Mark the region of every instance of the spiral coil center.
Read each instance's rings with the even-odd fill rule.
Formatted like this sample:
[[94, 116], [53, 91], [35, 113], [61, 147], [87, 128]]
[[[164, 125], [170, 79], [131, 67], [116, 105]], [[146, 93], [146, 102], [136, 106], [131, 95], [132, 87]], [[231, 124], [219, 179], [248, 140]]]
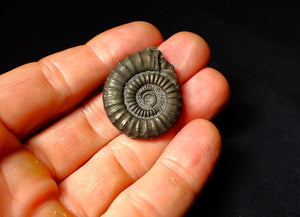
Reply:
[[136, 101], [140, 108], [146, 110], [151, 110], [157, 108], [159, 108], [159, 110], [162, 110], [165, 104], [166, 99], [165, 94], [162, 89], [158, 86], [153, 84], [146, 84], [137, 90], [136, 95]]
[[141, 101], [145, 102], [145, 106], [146, 104], [147, 106], [153, 108], [156, 103], [157, 100], [156, 95], [150, 92], [151, 93], [147, 93], [143, 95], [143, 100]]
[[162, 76], [155, 72], [151, 72], [150, 74], [140, 73], [132, 77], [127, 83], [124, 92], [124, 102], [126, 106], [128, 111], [135, 116], [142, 118], [151, 118], [158, 115], [165, 109], [167, 100], [166, 94], [164, 91], [155, 81], [161, 82], [165, 79], [161, 79]]

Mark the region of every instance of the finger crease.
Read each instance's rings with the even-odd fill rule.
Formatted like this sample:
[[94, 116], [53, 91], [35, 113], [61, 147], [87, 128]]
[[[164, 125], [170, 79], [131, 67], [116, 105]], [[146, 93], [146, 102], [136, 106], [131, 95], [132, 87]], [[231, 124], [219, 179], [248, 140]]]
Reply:
[[165, 157], [158, 162], [159, 163], [162, 165], [172, 173], [176, 175], [184, 184], [184, 185], [188, 187], [189, 189], [195, 196], [197, 193], [191, 185], [186, 179], [185, 177], [194, 177], [194, 175], [179, 163], [175, 160], [169, 157]]
[[58, 94], [61, 98], [65, 98], [65, 96], [73, 95], [72, 94], [72, 90], [65, 77], [62, 69], [53, 61], [49, 57], [47, 58], [42, 59], [37, 63], [39, 63], [43, 73], [49, 83]]
[[[58, 197], [58, 200], [61, 205], [69, 212], [73, 214], [74, 214], [74, 210], [70, 207], [76, 207], [76, 216], [87, 217], [89, 217], [88, 216], [85, 210], [85, 206], [84, 208], [81, 203], [74, 197], [72, 193], [68, 191], [69, 192], [63, 192], [65, 195], [65, 193], [69, 194], [68, 201], [69, 199], [68, 204], [66, 204], [62, 201], [60, 197]], [[61, 196], [62, 192], [59, 185], [58, 187], [59, 189], [59, 193]]]
[[[141, 166], [141, 163], [138, 159], [137, 161], [138, 158], [134, 151], [132, 151], [129, 147], [124, 144], [120, 142], [118, 145], [119, 146], [111, 146], [110, 148], [115, 159], [117, 160], [119, 164], [126, 173], [129, 176], [134, 180], [136, 180], [141, 177], [142, 174], [144, 174], [144, 171]], [[134, 169], [131, 170], [133, 171], [129, 171], [129, 169], [124, 165], [128, 165], [128, 162], [130, 162], [130, 165], [135, 165]], [[126, 159], [124, 164], [124, 160], [121, 160], [120, 155], [124, 155], [125, 154], [125, 152], [128, 157]], [[121, 147], [122, 145], [122, 149]]]
[[[140, 215], [141, 216], [148, 216], [149, 214], [149, 210], [151, 210], [152, 211], [151, 216], [161, 217], [161, 215], [158, 211], [153, 204], [152, 204], [147, 200], [139, 194], [137, 193], [139, 192], [135, 192], [135, 194], [130, 194], [130, 199], [133, 199], [128, 201], [132, 201], [131, 203], [135, 209]], [[145, 214], [145, 209], [148, 212], [146, 213]], [[144, 208], [143, 207], [147, 207], [146, 209]], [[143, 208], [142, 210], [141, 207]]]
[[55, 168], [54, 166], [46, 154], [42, 151], [41, 151], [39, 147], [37, 148], [33, 151], [30, 147], [30, 142], [26, 141], [22, 144], [24, 144], [24, 148], [28, 151], [46, 167], [50, 174], [53, 179], [57, 181], [58, 180]]
[[[97, 54], [93, 48], [94, 47], [91, 47], [88, 43], [84, 45], [97, 57], [104, 67], [105, 67], [106, 71], [110, 71], [112, 67], [108, 65], [111, 65], [106, 62], [108, 61], [105, 61], [101, 55], [97, 55]], [[113, 59], [114, 56], [109, 48], [105, 43], [101, 43], [102, 50], [105, 50], [105, 53], [108, 54], [109, 58], [107, 59]]]
[[[90, 109], [85, 105], [80, 108], [81, 113], [83, 116], [83, 117], [87, 122], [87, 123], [93, 131], [99, 138], [100, 141], [105, 141], [103, 145], [103, 146], [107, 144], [115, 138], [113, 137], [111, 138], [102, 133], [98, 129], [96, 125], [95, 124], [95, 118], [97, 117], [97, 113], [93, 112], [92, 109]], [[90, 120], [92, 119], [89, 117], [93, 117], [94, 120]], [[102, 120], [102, 124], [104, 123]], [[107, 125], [107, 129], [109, 128]]]
[[111, 147], [111, 149], [113, 158], [114, 158], [116, 163], [120, 166], [121, 170], [130, 178], [134, 181], [137, 179], [133, 178], [135, 177], [131, 175], [121, 162], [115, 153]]

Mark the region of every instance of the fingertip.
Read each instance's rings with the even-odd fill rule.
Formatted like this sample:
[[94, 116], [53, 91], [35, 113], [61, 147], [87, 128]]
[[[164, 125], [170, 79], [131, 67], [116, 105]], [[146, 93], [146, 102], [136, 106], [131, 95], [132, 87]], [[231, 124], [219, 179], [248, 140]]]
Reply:
[[197, 54], [198, 52], [198, 55], [205, 55], [204, 59], [208, 61], [211, 53], [209, 45], [207, 43], [204, 38], [197, 34], [192, 32], [186, 31], [182, 31], [176, 33], [166, 40], [173, 43], [164, 44], [164, 42], [160, 47], [161, 50], [169, 49], [173, 49], [173, 50], [178, 52], [178, 47], [182, 46], [182, 45], [186, 46], [185, 49], [194, 49], [193, 55]]
[[207, 116], [204, 116], [205, 118], [210, 120], [214, 117], [221, 111], [225, 108], [228, 103], [230, 99], [230, 86], [228, 81], [222, 73], [215, 69], [210, 67], [206, 67], [199, 72], [200, 76], [204, 76], [208, 79], [209, 79], [206, 83], [207, 85], [211, 85], [206, 89], [211, 89], [211, 98], [207, 104], [209, 106], [207, 110], [214, 110], [214, 112], [207, 112]]
[[163, 39], [162, 35], [157, 27], [150, 23], [145, 21], [134, 21], [132, 22], [124, 25], [125, 29], [127, 26], [131, 28], [135, 28], [139, 31], [140, 30], [144, 31], [146, 33], [153, 35], [157, 39], [157, 43], [156, 41], [155, 45], [159, 45], [163, 40]]
[[222, 73], [215, 69], [210, 67], [207, 67], [202, 70], [211, 74], [211, 75], [215, 77], [215, 78], [218, 82], [218, 91], [219, 95], [223, 100], [223, 107], [227, 104], [230, 98], [230, 86], [228, 81], [224, 75]]
[[159, 48], [162, 52], [167, 60], [174, 65], [175, 69], [178, 73], [178, 76], [180, 83], [183, 83], [194, 74], [199, 70], [208, 64], [210, 58], [211, 52], [209, 47], [206, 41], [200, 36], [194, 33], [186, 31], [182, 31], [184, 32], [179, 32], [175, 34], [168, 39], [159, 46]]
[[190, 122], [188, 127], [191, 129], [198, 129], [197, 137], [202, 137], [201, 140], [203, 144], [206, 144], [210, 146], [211, 152], [214, 156], [213, 162], [214, 161], [216, 161], [220, 155], [221, 149], [222, 140], [221, 135], [219, 131], [215, 125], [210, 121], [206, 119], [195, 119]]
[[147, 38], [151, 38], [149, 47], [153, 45], [158, 45], [163, 42], [163, 38], [161, 33], [160, 32], [157, 27], [150, 23], [145, 21], [132, 21], [134, 22], [127, 23], [117, 27], [114, 28], [110, 30], [112, 30], [116, 29], [121, 32], [129, 32], [133, 35], [134, 35], [138, 36], [136, 38], [140, 37], [141, 41], [142, 42], [136, 41], [135, 47], [136, 46], [140, 46], [140, 50], [146, 48], [144, 43], [147, 43]]
[[221, 136], [217, 128], [210, 121], [203, 119], [195, 119], [187, 124], [174, 138], [166, 149], [159, 162], [171, 167], [173, 171], [176, 171], [177, 175], [183, 178], [189, 185], [192, 191], [196, 194], [200, 191], [210, 175], [219, 157], [221, 150]]
[[143, 21], [136, 21], [134, 22], [128, 23], [115, 27], [104, 32], [96, 36], [87, 43], [87, 44], [94, 52], [103, 63], [106, 63], [108, 69], [111, 70], [117, 63], [128, 55], [132, 54], [145, 48], [150, 47], [154, 45], [159, 45], [163, 40], [162, 36], [158, 29], [153, 25], [147, 22]]
[[[215, 158], [211, 160], [213, 161], [217, 160], [218, 157], [220, 153], [221, 147], [221, 136], [219, 131], [215, 125], [210, 121], [205, 119], [195, 119], [191, 121], [176, 135], [177, 136], [173, 139], [176, 141], [178, 139], [177, 143], [181, 139], [183, 139], [191, 149], [195, 149], [199, 146], [205, 145], [206, 147], [210, 149], [210, 153], [208, 154], [213, 154]], [[204, 151], [204, 152], [200, 154], [205, 154], [208, 152]]]
[[186, 115], [186, 120], [191, 120], [197, 118], [202, 118], [210, 120], [214, 117], [227, 105], [230, 98], [230, 89], [229, 84], [225, 77], [218, 71], [210, 67], [206, 67], [199, 71], [182, 86], [181, 90], [184, 97], [183, 100], [183, 111]]

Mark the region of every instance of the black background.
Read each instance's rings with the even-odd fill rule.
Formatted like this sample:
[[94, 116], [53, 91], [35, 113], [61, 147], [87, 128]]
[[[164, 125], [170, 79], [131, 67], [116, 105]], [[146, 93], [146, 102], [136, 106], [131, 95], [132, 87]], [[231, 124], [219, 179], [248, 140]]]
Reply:
[[209, 65], [221, 71], [231, 84], [231, 100], [227, 108], [213, 120], [223, 135], [223, 151], [218, 164], [212, 176], [186, 216], [225, 217], [275, 216], [285, 217], [300, 216], [300, 193], [299, 189], [300, 181], [300, 89], [299, 85], [300, 81], [300, 23], [298, 5], [289, 5], [287, 1], [275, 3], [276, 2], [216, 1], [204, 2], [200, 1], [188, 2], [165, 1], [157, 2], [153, 1], [125, 2], [110, 1], [106, 2], [72, 1], [42, 1], [35, 3], [8, 1], [0, 5], [0, 74], [28, 62], [36, 61], [45, 56], [58, 51], [87, 42], [90, 38], [107, 29], [133, 20], [144, 20], [150, 22], [159, 28], [165, 39], [179, 31], [185, 30], [194, 32], [205, 38], [212, 50], [212, 58]]

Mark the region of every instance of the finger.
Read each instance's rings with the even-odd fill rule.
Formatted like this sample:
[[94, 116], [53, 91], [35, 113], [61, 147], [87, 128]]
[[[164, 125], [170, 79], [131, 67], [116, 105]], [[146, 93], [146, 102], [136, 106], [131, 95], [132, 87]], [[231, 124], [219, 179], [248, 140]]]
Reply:
[[[101, 94], [95, 96], [82, 107], [78, 109], [71, 114], [31, 139], [27, 143], [29, 148], [52, 172], [54, 176], [61, 180], [79, 167], [89, 159], [96, 152], [115, 137], [121, 133], [111, 124], [107, 117], [103, 107], [102, 97]], [[171, 48], [173, 43], [180, 44], [176, 41], [184, 41], [183, 48], [187, 48], [188, 52], [184, 52], [180, 55], [191, 57], [188, 59], [198, 58], [199, 53], [203, 52], [202, 56], [208, 55], [202, 60], [206, 62], [209, 55], [208, 49], [202, 49], [207, 46], [203, 39], [191, 33], [184, 32], [176, 34], [162, 44], [168, 57], [175, 59], [172, 54], [178, 57], [180, 53], [167, 53], [168, 43]], [[185, 67], [186, 62], [181, 63], [179, 57], [176, 64], [179, 69], [186, 69], [182, 71], [178, 70], [176, 74], [186, 74], [180, 77], [180, 84], [187, 81], [183, 79], [191, 76], [188, 74], [194, 74], [197, 69], [203, 67], [204, 62], [193, 60], [196, 66]], [[206, 76], [195, 77], [201, 83], [206, 82]], [[219, 85], [224, 86], [222, 82], [215, 84], [212, 79], [208, 79], [214, 87]], [[183, 97], [184, 103], [188, 105], [189, 97]], [[210, 94], [209, 91], [205, 91], [205, 94]], [[187, 88], [183, 87], [182, 91], [188, 88], [187, 84]], [[189, 48], [195, 46], [199, 48]], [[211, 94], [219, 94], [215, 92]], [[181, 50], [180, 46], [178, 49]], [[222, 101], [223, 99], [218, 100]]]
[[[123, 134], [112, 140], [99, 151], [85, 164], [62, 181], [59, 187], [61, 194], [60, 199], [64, 205], [73, 210], [77, 206], [73, 203], [75, 199], [76, 204], [81, 204], [82, 209], [74, 211], [79, 215], [83, 212], [89, 215], [99, 215], [105, 211], [114, 198], [128, 186], [141, 177], [151, 168], [171, 140], [176, 134], [179, 128], [192, 120], [188, 118], [193, 118], [202, 113], [195, 109], [191, 109], [197, 113], [191, 114], [188, 110], [182, 114], [178, 124], [166, 134], [158, 138], [150, 140], [137, 140], [131, 139]], [[193, 81], [194, 78], [202, 82], [207, 82], [211, 78], [200, 80], [199, 72], [183, 85], [182, 89], [189, 88], [190, 80], [193, 85], [201, 86], [201, 84]], [[189, 102], [194, 96], [183, 97], [184, 104], [193, 104]], [[204, 74], [208, 72], [208, 76], [211, 73], [209, 69], [203, 71]], [[88, 186], [82, 185], [82, 182], [90, 184]], [[203, 105], [199, 105], [199, 109]], [[215, 87], [217, 83], [213, 85]]]
[[21, 147], [21, 146], [18, 140], [5, 128], [1, 122], [0, 123], [0, 160], [4, 155], [5, 157], [6, 153], [12, 151], [10, 150], [14, 150], [17, 148]]
[[218, 71], [212, 68], [208, 67], [203, 69], [198, 73], [194, 75], [192, 79], [188, 80], [188, 84], [184, 84], [182, 91], [182, 95], [190, 99], [185, 101], [184, 100], [182, 112], [187, 114], [187, 119], [190, 120], [200, 118], [211, 120], [226, 106], [229, 100], [230, 94], [230, 88], [228, 83], [225, 77]]
[[[51, 216], [55, 213], [66, 216], [70, 216], [60, 203], [52, 196], [56, 194], [58, 189], [56, 184], [45, 167], [27, 150], [25, 150], [19, 140], [0, 123], [0, 201], [1, 216]], [[37, 210], [34, 215], [31, 215], [35, 209]]]
[[117, 197], [102, 217], [117, 216], [170, 216], [174, 217], [183, 215], [192, 203], [195, 197], [200, 191], [210, 174], [219, 155], [221, 141], [220, 136], [217, 130], [210, 122], [203, 120], [196, 120], [191, 122], [182, 129], [171, 142], [160, 158], [151, 169], [141, 178], [121, 193]]
[[103, 33], [93, 39], [85, 45], [80, 46], [63, 51], [49, 56], [37, 62], [24, 65], [0, 76], [0, 99], [1, 103], [0, 112], [0, 117], [6, 127], [18, 137], [23, 138], [70, 110], [103, 83], [107, 75], [114, 65], [121, 59], [128, 55], [147, 47], [161, 43], [162, 38], [158, 30], [150, 24], [143, 22], [134, 22], [114, 28]]
[[36, 206], [33, 210], [32, 214], [29, 216], [34, 217], [47, 217], [58, 216], [66, 217], [70, 217], [74, 216], [70, 214], [61, 204], [57, 199], [53, 197], [49, 197], [41, 203]]
[[50, 175], [46, 168], [28, 151], [23, 148], [20, 148], [12, 153], [0, 159], [0, 177], [1, 193], [5, 193], [1, 197], [1, 213], [4, 216], [30, 216], [33, 209], [40, 203], [51, 195], [56, 194], [58, 189], [57, 185]]
[[196, 34], [189, 32], [179, 32], [168, 39], [166, 43], [162, 43], [159, 48], [162, 52], [164, 56], [169, 62], [173, 64], [178, 77], [179, 83], [182, 84], [186, 81], [202, 68], [206, 66], [209, 61], [210, 57], [210, 49], [208, 45], [203, 38]]
[[0, 196], [0, 205], [1, 215], [6, 216], [14, 216], [13, 209], [8, 209], [8, 205], [12, 199], [13, 199], [7, 184], [4, 171], [2, 169], [2, 163], [7, 152], [11, 152], [21, 147], [21, 146], [20, 142], [0, 123]]

